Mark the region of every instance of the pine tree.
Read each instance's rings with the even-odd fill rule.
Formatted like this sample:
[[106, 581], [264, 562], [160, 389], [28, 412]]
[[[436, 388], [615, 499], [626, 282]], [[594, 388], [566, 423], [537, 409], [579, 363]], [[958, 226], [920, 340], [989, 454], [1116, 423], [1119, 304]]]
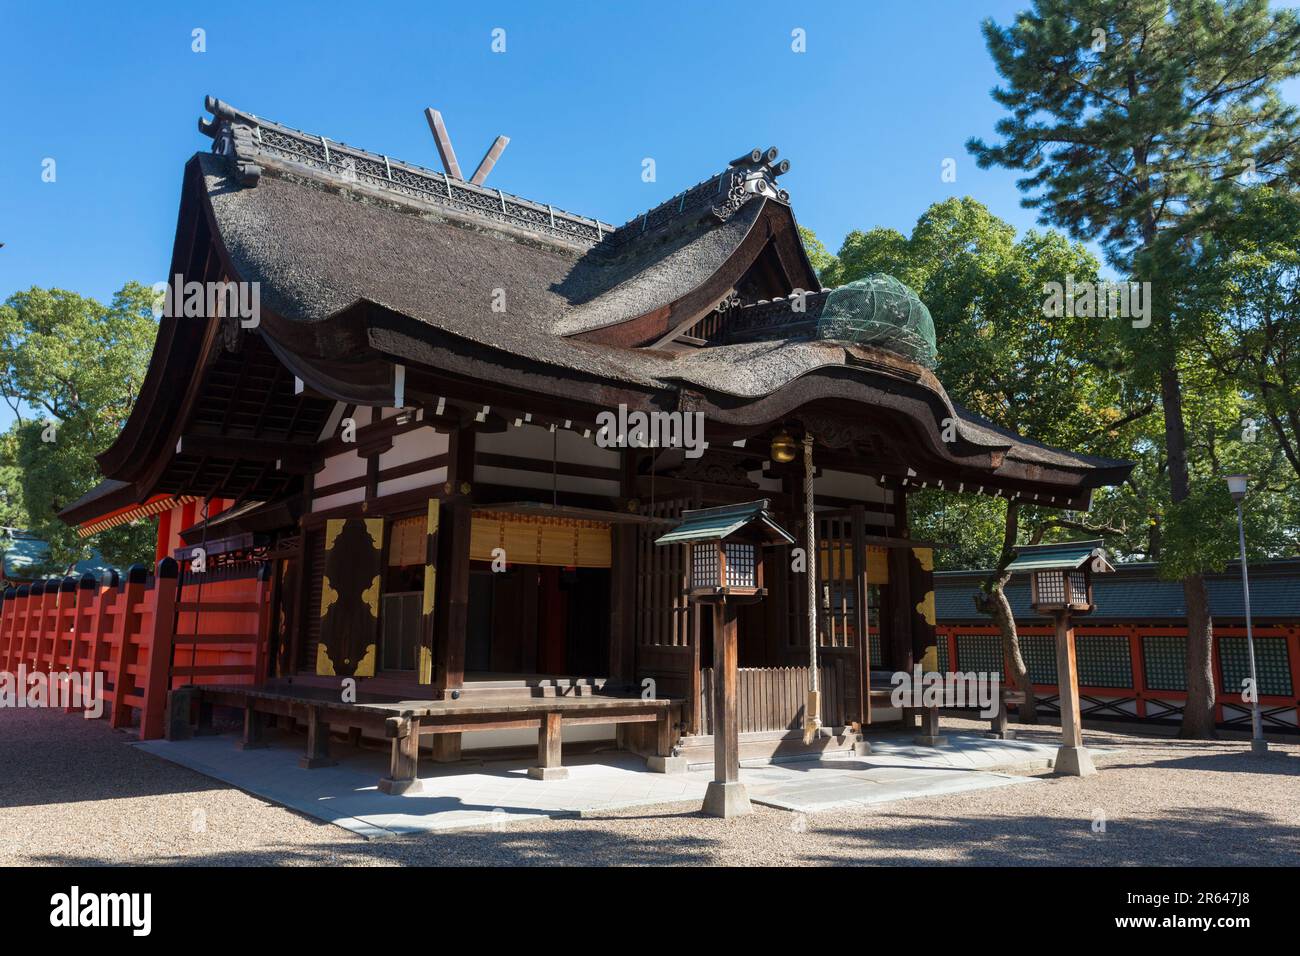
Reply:
[[[1078, 239], [1099, 240], [1111, 264], [1136, 281], [1151, 283], [1151, 326], [1127, 331], [1133, 373], [1158, 392], [1162, 405], [1173, 520], [1192, 496], [1182, 378], [1190, 345], [1179, 323], [1180, 292], [1160, 279], [1176, 274], [1244, 182], [1300, 182], [1300, 119], [1278, 93], [1279, 83], [1300, 74], [1300, 22], [1293, 10], [1270, 11], [1268, 0], [1037, 0], [1008, 28], [985, 22], [985, 40], [1004, 83], [992, 97], [1009, 111], [995, 127], [1003, 142], [992, 146], [976, 138], [967, 145], [982, 167], [1001, 166], [1028, 172], [1018, 183], [1043, 221], [1066, 228]], [[1181, 732], [1184, 737], [1214, 737], [1214, 683], [1211, 671], [1212, 625], [1201, 569], [1182, 560], [1182, 580], [1188, 616], [1187, 699]]]

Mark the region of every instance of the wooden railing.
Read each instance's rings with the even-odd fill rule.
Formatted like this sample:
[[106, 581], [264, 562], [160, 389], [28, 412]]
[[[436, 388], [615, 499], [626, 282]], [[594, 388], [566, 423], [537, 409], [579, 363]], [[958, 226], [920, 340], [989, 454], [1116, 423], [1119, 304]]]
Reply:
[[[1075, 626], [1082, 716], [1135, 720], [1178, 720], [1185, 705], [1185, 626], [1080, 623]], [[1300, 625], [1254, 627], [1261, 710], [1265, 730], [1300, 731]], [[1243, 701], [1240, 681], [1247, 672], [1244, 627], [1215, 624], [1212, 660], [1216, 694], [1215, 721], [1224, 727], [1249, 727], [1251, 706]], [[969, 672], [998, 669], [1010, 685], [997, 627], [986, 624], [943, 624], [937, 628], [940, 670]], [[1053, 627], [1028, 623], [1017, 627], [1039, 705], [1050, 711], [1057, 709]]]
[[[739, 732], [744, 733], [802, 729], [809, 683], [809, 667], [775, 667], [771, 668], [740, 668], [738, 690]], [[841, 662], [831, 665], [818, 667], [821, 696], [823, 726], [840, 727], [848, 722], [847, 705], [846, 669]], [[712, 734], [715, 699], [714, 673], [712, 668], [703, 668], [701, 674], [700, 712], [702, 717], [700, 734]]]
[[[104, 713], [113, 727], [130, 726], [137, 710], [141, 740], [163, 736], [168, 689], [189, 682], [259, 683], [265, 673], [270, 622], [270, 583], [265, 573], [210, 583], [202, 596], [198, 633], [177, 629], [179, 613], [194, 611], [193, 582], [180, 583], [175, 559], [163, 558], [151, 579], [142, 565], [133, 566], [122, 581], [116, 572], [41, 582], [5, 591], [0, 602], [0, 669], [16, 674], [22, 666], [27, 671], [97, 673], [104, 675]], [[180, 661], [172, 658], [178, 644]]]

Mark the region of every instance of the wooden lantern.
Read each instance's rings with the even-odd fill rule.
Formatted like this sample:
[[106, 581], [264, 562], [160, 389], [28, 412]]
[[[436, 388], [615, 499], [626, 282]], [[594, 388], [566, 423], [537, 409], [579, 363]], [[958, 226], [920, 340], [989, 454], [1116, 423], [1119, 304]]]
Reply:
[[1031, 606], [1037, 611], [1051, 616], [1055, 621], [1058, 697], [1061, 718], [1062, 744], [1053, 763], [1057, 774], [1088, 776], [1096, 772], [1088, 752], [1082, 743], [1076, 646], [1072, 614], [1091, 612], [1094, 608], [1092, 574], [1114, 571], [1099, 540], [1022, 547], [1018, 549], [1016, 558], [1006, 567], [1008, 571], [1027, 571], [1031, 576]]
[[714, 778], [707, 789], [702, 809], [706, 814], [728, 818], [753, 812], [744, 787], [739, 778], [738, 711], [738, 604], [760, 601], [764, 595], [763, 552], [766, 546], [794, 543], [794, 538], [777, 524], [769, 512], [767, 498], [748, 503], [683, 512], [681, 524], [655, 541], [657, 545], [686, 544], [689, 555], [686, 589], [688, 599], [713, 606], [713, 667], [715, 676], [714, 739]]
[[1064, 611], [1089, 614], [1094, 608], [1092, 574], [1114, 571], [1099, 540], [1022, 547], [1017, 549], [1017, 557], [1007, 566], [1009, 571], [1026, 571], [1030, 574], [1031, 605], [1035, 610], [1047, 614]]
[[768, 499], [748, 503], [682, 512], [682, 524], [657, 540], [655, 544], [687, 544], [689, 557], [686, 592], [689, 599], [702, 603], [751, 603], [765, 596], [763, 558], [764, 549], [769, 546], [794, 543], [794, 538], [778, 525], [768, 511]]

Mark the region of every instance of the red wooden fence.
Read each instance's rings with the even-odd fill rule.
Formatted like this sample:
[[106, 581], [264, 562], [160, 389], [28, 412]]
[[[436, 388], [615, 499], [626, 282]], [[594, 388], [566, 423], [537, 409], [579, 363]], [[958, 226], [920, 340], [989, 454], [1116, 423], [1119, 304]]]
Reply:
[[165, 557], [151, 580], [142, 566], [134, 566], [121, 582], [114, 571], [102, 578], [90, 574], [7, 589], [0, 604], [0, 669], [16, 674], [21, 664], [29, 671], [103, 673], [105, 713], [113, 727], [129, 726], [137, 710], [140, 739], [153, 739], [163, 736], [167, 690], [189, 683], [261, 683], [267, 670], [271, 577], [251, 564], [242, 575], [206, 582], [199, 600], [197, 581], [182, 581], [175, 560]]
[[[1143, 720], [1178, 720], [1186, 701], [1183, 656], [1187, 631], [1186, 626], [1076, 623], [1075, 631], [1080, 660], [1080, 691], [1082, 715]], [[1254, 626], [1261, 712], [1266, 730], [1300, 731], [1300, 624]], [[1243, 702], [1240, 678], [1244, 673], [1245, 627], [1215, 624], [1212, 668], [1216, 687], [1216, 721], [1223, 726], [1250, 726], [1250, 705]], [[941, 671], [989, 670], [991, 663], [1001, 663], [1003, 676], [1010, 673], [1001, 651], [997, 628], [987, 624], [944, 624], [937, 627]], [[1029, 657], [1032, 641], [1046, 642], [1039, 650], [1055, 647], [1052, 625], [1019, 625], [1023, 653]], [[1056, 708], [1057, 684], [1033, 682], [1039, 702], [1049, 708]], [[1227, 665], [1233, 681], [1225, 681], [1225, 646], [1230, 648]], [[1029, 660], [1031, 678], [1036, 668]], [[1054, 663], [1043, 661], [1054, 670]]]

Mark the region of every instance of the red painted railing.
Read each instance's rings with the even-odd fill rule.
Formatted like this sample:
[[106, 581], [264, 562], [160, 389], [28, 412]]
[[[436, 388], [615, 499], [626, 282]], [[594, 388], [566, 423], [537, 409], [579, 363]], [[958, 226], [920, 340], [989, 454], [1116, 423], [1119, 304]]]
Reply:
[[22, 664], [29, 672], [103, 674], [105, 713], [113, 727], [130, 726], [137, 710], [140, 739], [154, 739], [163, 736], [168, 689], [188, 683], [260, 683], [266, 672], [270, 613], [270, 579], [250, 566], [247, 575], [205, 583], [200, 602], [196, 582], [181, 582], [175, 560], [165, 557], [151, 580], [138, 564], [120, 581], [115, 572], [101, 578], [90, 574], [6, 590], [0, 603], [0, 669], [16, 674]]
[[[1080, 693], [1083, 715], [1143, 720], [1173, 720], [1179, 718], [1186, 700], [1186, 691], [1155, 687], [1148, 673], [1144, 643], [1147, 638], [1187, 638], [1187, 627], [1138, 624], [1092, 624], [1077, 622], [1075, 626], [1076, 641], [1082, 642], [1093, 636], [1123, 639], [1131, 680], [1126, 685], [1108, 686], [1081, 683]], [[1285, 642], [1285, 673], [1289, 675], [1290, 693], [1286, 695], [1260, 693], [1260, 704], [1266, 730], [1300, 731], [1300, 624], [1255, 626], [1253, 630], [1256, 642], [1278, 639]], [[1246, 627], [1215, 624], [1212, 668], [1216, 690], [1216, 721], [1223, 726], [1249, 726], [1250, 705], [1243, 701], [1241, 686], [1224, 687], [1222, 660], [1222, 640], [1246, 637]], [[970, 662], [962, 663], [958, 636], [983, 636], [998, 640], [998, 629], [991, 624], [969, 624], [943, 624], [936, 627], [938, 638], [946, 647], [948, 671], [979, 669]], [[1023, 637], [1055, 637], [1052, 625], [1019, 625], [1017, 633]], [[1049, 708], [1054, 708], [1058, 685], [1033, 683], [1035, 694]], [[1261, 671], [1260, 686], [1266, 689], [1268, 685]], [[1004, 660], [1003, 675], [1011, 674]], [[1123, 664], [1123, 658], [1110, 663]]]

